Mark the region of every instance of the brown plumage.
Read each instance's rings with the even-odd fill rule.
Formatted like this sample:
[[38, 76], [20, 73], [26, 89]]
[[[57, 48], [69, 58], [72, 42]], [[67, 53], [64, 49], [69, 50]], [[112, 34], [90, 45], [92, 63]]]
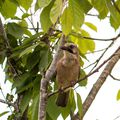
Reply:
[[76, 81], [78, 80], [79, 74], [79, 68], [80, 70], [79, 61], [79, 52], [77, 46], [71, 43], [66, 43], [65, 46], [62, 46], [61, 49], [64, 50], [64, 54], [63, 56], [58, 62], [56, 67], [57, 73], [56, 79], [57, 79], [59, 89], [61, 90], [58, 95], [58, 97], [56, 101], [56, 103], [58, 106], [65, 107], [67, 104], [69, 96], [69, 90], [67, 91], [62, 91], [62, 90], [64, 87], [73, 86]]

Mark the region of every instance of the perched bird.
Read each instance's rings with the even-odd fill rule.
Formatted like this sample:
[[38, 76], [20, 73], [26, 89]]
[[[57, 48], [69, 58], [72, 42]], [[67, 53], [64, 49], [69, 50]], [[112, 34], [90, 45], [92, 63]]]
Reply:
[[57, 106], [65, 107], [67, 104], [69, 96], [69, 90], [65, 91], [61, 90], [64, 88], [69, 86], [73, 86], [78, 79], [79, 75], [80, 66], [79, 61], [79, 53], [78, 49], [76, 45], [72, 43], [67, 43], [63, 46], [61, 46], [61, 48], [63, 51], [63, 56], [57, 63], [56, 69], [57, 73], [57, 74], [56, 78], [58, 83], [58, 87], [60, 91], [57, 98], [56, 102]]

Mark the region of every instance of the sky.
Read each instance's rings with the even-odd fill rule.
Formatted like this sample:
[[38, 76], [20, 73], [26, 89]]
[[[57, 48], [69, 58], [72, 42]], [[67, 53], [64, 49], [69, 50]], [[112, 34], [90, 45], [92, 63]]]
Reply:
[[[109, 77], [108, 76], [107, 80], [102, 87], [96, 97], [93, 103], [86, 114], [84, 118], [84, 120], [120, 120], [120, 101], [117, 101], [116, 98], [117, 93], [120, 88], [120, 82], [114, 80]], [[86, 27], [84, 27], [91, 35], [92, 37], [99, 38], [112, 38], [116, 36], [117, 36], [118, 32], [120, 32], [120, 30], [116, 32], [115, 31], [110, 25], [108, 19], [103, 20], [101, 21], [96, 18], [98, 17], [91, 17], [87, 16], [86, 19], [86, 21], [88, 21], [92, 23], [97, 26], [98, 30], [99, 31], [95, 32]], [[85, 87], [81, 87], [77, 89], [81, 96], [83, 101], [84, 101], [90, 90], [93, 86], [93, 85], [99, 76], [103, 68], [102, 69], [101, 67], [100, 72], [96, 73], [90, 77], [89, 77], [88, 81], [88, 85]], [[11, 86], [9, 82], [6, 83], [8, 84], [4, 84], [5, 75], [4, 74], [1, 68], [0, 69], [0, 84], [5, 96], [10, 90]], [[120, 44], [120, 37], [119, 39], [105, 55], [105, 56], [101, 61], [101, 63], [111, 55], [117, 48]], [[88, 55], [88, 59], [90, 62], [85, 61], [85, 66], [89, 65], [91, 61], [92, 62], [95, 61], [100, 55], [100, 53], [94, 53], [96, 54], [92, 54]], [[107, 47], [110, 42], [107, 42], [95, 41], [96, 43], [96, 50], [98, 50]], [[115, 77], [120, 78], [120, 61], [119, 61], [114, 68], [112, 73]], [[0, 113], [9, 109], [5, 104], [1, 103], [0, 104]], [[0, 120], [6, 120], [6, 116], [4, 116], [0, 118]], [[1, 93], [0, 91], [0, 98], [3, 99], [4, 99]], [[86, 72], [89, 72], [90, 69], [86, 69]], [[59, 116], [59, 119], [57, 120], [62, 120]], [[65, 120], [69, 120], [69, 117], [68, 119]]]

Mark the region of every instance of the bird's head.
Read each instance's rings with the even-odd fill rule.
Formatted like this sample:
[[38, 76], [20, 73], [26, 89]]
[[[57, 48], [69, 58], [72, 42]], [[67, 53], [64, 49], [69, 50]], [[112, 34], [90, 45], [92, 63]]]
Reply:
[[75, 44], [71, 43], [67, 43], [63, 46], [61, 46], [61, 49], [64, 50], [64, 54], [67, 55], [77, 56], [78, 57], [79, 56], [79, 52], [78, 48]]

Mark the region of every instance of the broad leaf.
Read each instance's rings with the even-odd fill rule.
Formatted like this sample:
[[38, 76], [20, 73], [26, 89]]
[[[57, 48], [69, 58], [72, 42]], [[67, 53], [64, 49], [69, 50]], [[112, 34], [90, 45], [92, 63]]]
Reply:
[[[80, 75], [79, 80], [85, 77], [86, 75], [85, 71], [82, 69], [80, 69]], [[86, 86], [87, 84], [87, 78], [82, 81], [78, 83], [80, 84], [78, 85], [82, 86]]]
[[31, 120], [37, 120], [38, 118], [38, 114], [39, 100], [39, 95], [37, 95], [33, 98], [32, 103], [32, 104], [29, 109], [30, 119]]
[[50, 27], [51, 27], [52, 23], [50, 19], [50, 11], [52, 7], [54, 2], [51, 2], [48, 6], [43, 9], [40, 15], [40, 20], [41, 26], [44, 32], [47, 32]]
[[[95, 8], [99, 13], [99, 18], [102, 19], [103, 19], [107, 16], [108, 12], [108, 6], [107, 8], [105, 0], [91, 0], [93, 5]], [[102, 6], [101, 7], [101, 5], [102, 5]]]
[[71, 9], [68, 7], [64, 10], [64, 11], [61, 17], [61, 20], [62, 30], [65, 35], [68, 35], [71, 31], [72, 30], [73, 18]]
[[56, 99], [55, 95], [53, 96], [51, 96], [48, 100], [47, 104], [47, 108], [46, 109], [48, 114], [52, 120], [57, 120], [57, 119], [60, 114], [60, 109], [59, 111], [58, 105], [57, 107], [55, 103]]
[[15, 23], [8, 23], [7, 26], [7, 32], [16, 38], [20, 38], [18, 39], [22, 38], [23, 32], [23, 30], [21, 26]]
[[21, 7], [22, 6], [25, 10], [28, 10], [30, 7], [33, 1], [34, 0], [17, 0], [17, 1]]
[[50, 17], [53, 24], [55, 24], [58, 18], [61, 14], [63, 7], [63, 5], [62, 0], [57, 0], [55, 1], [50, 13]]
[[52, 59], [52, 56], [50, 51], [49, 48], [45, 47], [43, 48], [42, 48], [40, 52], [40, 56], [39, 69], [42, 73], [44, 69], [45, 71], [48, 67]]
[[89, 33], [84, 30], [81, 30], [81, 34], [73, 32], [74, 33], [70, 33], [72, 34], [71, 38], [71, 42], [72, 41], [76, 44], [77, 44], [79, 49], [82, 54], [86, 54], [88, 52], [86, 51], [90, 51], [93, 52], [95, 48], [95, 42], [93, 40], [89, 40], [89, 39], [83, 37], [90, 37]]
[[14, 16], [16, 12], [17, 6], [9, 0], [5, 0], [5, 1], [2, 5], [0, 11], [2, 15], [6, 18], [10, 18], [14, 17]]
[[81, 97], [77, 92], [77, 103], [79, 115], [82, 116], [82, 101]]
[[28, 70], [34, 69], [32, 68], [35, 67], [35, 65], [39, 63], [40, 57], [40, 51], [34, 51], [34, 52], [29, 54], [27, 60], [27, 66]]
[[23, 97], [21, 102], [20, 103], [20, 109], [22, 113], [22, 115], [29, 104], [30, 100], [32, 96], [31, 90], [27, 90], [29, 91], [26, 91]]
[[80, 2], [80, 4], [82, 8], [84, 10], [84, 14], [85, 12], [87, 14], [90, 10], [92, 7], [92, 6], [89, 1], [90, 0], [79, 0]]
[[37, 4], [39, 8], [45, 7], [48, 6], [51, 1], [52, 0], [37, 0], [36, 4]]
[[81, 4], [79, 0], [69, 0], [69, 6], [71, 10], [72, 14], [71, 13], [73, 20], [73, 25], [76, 30], [79, 30], [82, 25], [84, 22], [84, 12], [82, 8]]
[[36, 43], [38, 44], [32, 45], [24, 50], [20, 53], [19, 57], [23, 57], [21, 56], [26, 55], [33, 52], [34, 48], [40, 43]]
[[97, 27], [93, 24], [89, 22], [85, 22], [85, 26], [86, 25], [93, 30], [97, 32]]
[[73, 114], [76, 108], [75, 98], [74, 94], [74, 90], [72, 89], [70, 89], [69, 98], [67, 105], [65, 108], [62, 108], [60, 109], [62, 114], [62, 117], [65, 119], [69, 116], [70, 112], [73, 112]]
[[112, 26], [116, 29], [120, 26], [120, 14], [116, 9], [114, 6], [114, 4], [113, 6], [110, 0], [105, 0], [108, 8], [110, 12], [110, 22]]

